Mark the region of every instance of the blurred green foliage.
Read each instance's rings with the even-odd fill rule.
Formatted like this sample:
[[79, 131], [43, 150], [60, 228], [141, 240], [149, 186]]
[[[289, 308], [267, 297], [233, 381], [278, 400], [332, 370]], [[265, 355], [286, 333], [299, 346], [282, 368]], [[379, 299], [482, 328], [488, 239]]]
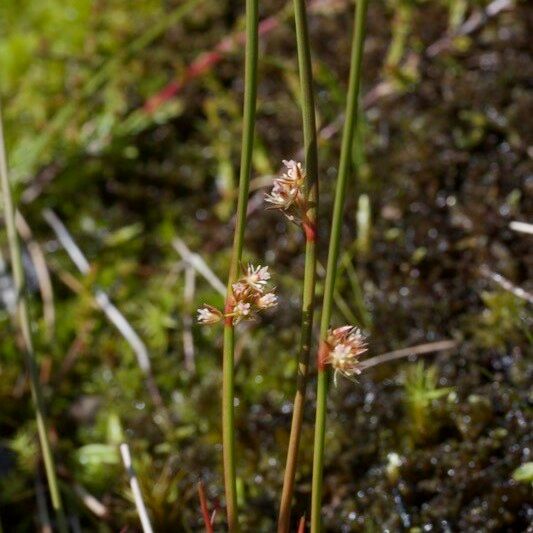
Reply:
[[528, 322], [531, 320], [531, 314], [527, 308], [527, 303], [509, 292], [502, 291], [492, 292], [482, 292], [481, 296], [485, 307], [480, 317], [480, 320], [476, 320], [474, 326], [476, 335], [483, 346], [488, 348], [493, 347], [497, 347], [502, 348], [509, 343], [516, 343], [525, 335], [529, 341], [533, 340]]
[[[141, 99], [152, 93], [165, 79], [161, 71], [153, 68], [154, 55], [147, 56], [151, 44], [184, 17], [199, 1], [178, 2], [169, 10], [158, 0], [136, 0], [133, 17], [130, 3], [120, 0], [97, 2], [82, 0], [37, 2], [29, 0], [21, 2], [10, 0], [1, 4], [0, 45], [1, 93], [7, 102], [5, 117], [11, 174], [14, 180], [27, 180], [41, 167], [79, 152], [96, 154], [106, 150], [116, 134], [123, 135], [143, 128], [150, 121], [139, 113], [129, 116], [132, 99]], [[156, 62], [160, 64], [170, 60], [169, 54], [156, 55]], [[179, 108], [174, 105], [169, 108], [171, 117]], [[168, 113], [162, 113], [161, 118], [168, 118]]]

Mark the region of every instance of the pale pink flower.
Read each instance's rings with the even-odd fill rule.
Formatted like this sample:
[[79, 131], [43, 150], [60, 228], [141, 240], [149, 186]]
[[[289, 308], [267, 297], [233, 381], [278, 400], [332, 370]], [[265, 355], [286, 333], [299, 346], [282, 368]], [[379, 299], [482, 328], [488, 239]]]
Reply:
[[272, 204], [268, 208], [275, 209], [279, 209], [292, 221], [299, 222], [305, 218], [307, 207], [307, 203], [304, 196], [303, 189], [306, 175], [302, 167], [301, 163], [292, 160], [283, 162], [286, 167], [286, 171], [279, 177], [274, 179], [273, 186], [271, 193], [265, 196], [266, 203]]
[[328, 329], [327, 342], [331, 345], [335, 345], [343, 340], [349, 335], [352, 330], [357, 329], [350, 325], [346, 325], [335, 329]]
[[261, 309], [266, 309], [271, 308], [276, 306], [278, 302], [278, 298], [273, 292], [265, 294], [257, 299], [255, 303], [258, 308]]
[[279, 182], [274, 182], [273, 188], [270, 194], [265, 195], [265, 199], [267, 203], [273, 204], [269, 207], [276, 209], [287, 210], [293, 205], [297, 198], [299, 193], [298, 189], [295, 188], [282, 186]]
[[233, 308], [232, 312], [226, 316], [233, 316], [233, 324], [238, 324], [242, 320], [246, 318], [251, 318], [250, 311], [251, 313], [251, 304], [246, 302], [237, 302]]
[[202, 308], [198, 310], [198, 321], [202, 324], [213, 324], [219, 321], [224, 317], [230, 319], [234, 325], [245, 319], [252, 320], [259, 311], [273, 307], [277, 304], [277, 298], [272, 289], [268, 289], [270, 292], [265, 293], [267, 284], [271, 277], [268, 267], [266, 266], [248, 264], [242, 276], [235, 282], [231, 285], [232, 291], [223, 313], [216, 308], [206, 304]]
[[255, 268], [253, 265], [249, 264], [247, 268], [246, 273], [240, 281], [256, 291], [263, 293], [264, 288], [271, 276], [268, 270], [268, 266], [264, 266], [259, 265]]
[[234, 283], [232, 284], [232, 288], [233, 294], [236, 300], [242, 300], [247, 296], [247, 292], [250, 288], [244, 283], [239, 281], [239, 282]]
[[283, 160], [283, 164], [286, 166], [286, 170], [281, 179], [287, 181], [291, 182], [294, 186], [301, 187], [305, 180], [306, 175], [301, 163], [293, 160]]
[[330, 364], [335, 371], [334, 376], [334, 381], [337, 385], [337, 378], [338, 374], [350, 378], [361, 373], [361, 370], [359, 357], [367, 351], [366, 339], [357, 327], [349, 326], [344, 326], [333, 330], [329, 329], [326, 341], [328, 346], [328, 353], [324, 360], [324, 364]]

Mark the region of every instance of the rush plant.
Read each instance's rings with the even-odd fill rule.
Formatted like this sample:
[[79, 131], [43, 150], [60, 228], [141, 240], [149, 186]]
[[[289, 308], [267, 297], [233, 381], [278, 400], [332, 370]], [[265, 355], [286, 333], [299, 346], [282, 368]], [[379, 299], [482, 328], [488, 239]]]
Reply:
[[223, 352], [223, 376], [222, 409], [224, 479], [228, 528], [232, 531], [239, 531], [236, 482], [236, 460], [234, 414], [234, 372], [235, 326], [234, 316], [227, 316], [236, 311], [233, 306], [234, 294], [233, 286], [237, 279], [243, 251], [249, 188], [251, 172], [256, 110], [258, 53], [258, 0], [246, 0], [246, 41], [245, 64], [245, 83], [243, 129], [236, 224], [227, 287], [224, 327]]
[[[318, 174], [318, 156], [311, 51], [307, 20], [305, 0], [294, 0], [294, 10], [301, 95], [301, 104], [306, 174], [301, 167], [293, 162], [286, 163], [287, 168], [296, 174], [303, 175], [299, 206], [299, 217], [295, 220], [300, 223], [305, 234], [306, 241], [301, 320], [296, 387], [291, 426], [278, 520], [278, 532], [285, 533], [289, 531], [292, 504], [303, 418], [312, 342], [313, 324], [316, 284], [317, 228], [317, 215], [319, 195]], [[275, 183], [273, 193], [277, 188], [283, 191], [284, 185]]]
[[358, 101], [361, 78], [361, 71], [365, 30], [366, 15], [368, 0], [358, 0], [356, 6], [349, 82], [338, 175], [336, 185], [332, 222], [330, 232], [325, 286], [320, 327], [320, 343], [317, 361], [317, 395], [312, 485], [311, 522], [311, 533], [318, 533], [321, 529], [321, 514], [326, 416], [329, 373], [326, 364], [330, 350], [328, 340], [328, 334], [332, 313], [337, 267], [339, 257], [342, 221], [348, 178], [351, 174], [352, 150], [355, 129], [359, 110]]
[[[274, 181], [272, 191], [264, 197], [268, 209], [276, 209], [302, 229], [306, 239], [300, 338], [298, 350], [298, 365], [292, 422], [278, 520], [278, 533], [289, 532], [294, 488], [312, 341], [316, 278], [316, 256], [318, 189], [318, 159], [310, 43], [308, 33], [305, 0], [294, 0], [294, 9], [300, 79], [305, 166], [293, 160], [283, 162], [286, 170]], [[251, 166], [256, 103], [258, 50], [257, 1], [247, 0], [246, 43], [243, 137], [236, 222], [225, 306], [222, 311], [207, 303], [198, 310], [198, 323], [210, 325], [224, 320], [222, 415], [224, 472], [227, 520], [229, 531], [239, 531], [236, 491], [234, 404], [234, 365], [235, 325], [241, 321], [253, 318], [259, 311], [277, 305], [277, 295], [265, 289], [271, 276], [267, 267], [250, 265], [245, 269], [241, 266]], [[350, 378], [360, 373], [359, 356], [366, 351], [365, 339], [359, 329], [351, 325], [330, 329], [337, 265], [339, 257], [342, 219], [347, 182], [351, 172], [352, 148], [357, 116], [367, 0], [359, 0], [357, 4], [345, 122], [330, 234], [326, 278], [317, 361], [318, 372], [312, 491], [311, 530], [320, 531], [327, 387], [329, 378], [328, 366], [333, 367], [336, 384], [338, 374]]]

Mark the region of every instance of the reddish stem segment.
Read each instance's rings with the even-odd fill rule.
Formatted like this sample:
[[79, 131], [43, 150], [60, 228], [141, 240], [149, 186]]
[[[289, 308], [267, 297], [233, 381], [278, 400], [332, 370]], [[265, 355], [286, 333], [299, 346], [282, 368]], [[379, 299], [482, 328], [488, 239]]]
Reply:
[[198, 493], [202, 515], [204, 523], [206, 533], [212, 533], [214, 532], [213, 528], [209, 514], [209, 511], [206, 498], [204, 485], [201, 480], [198, 484]]
[[328, 356], [330, 350], [329, 346], [325, 341], [321, 341], [319, 347], [319, 349], [317, 355], [317, 367], [319, 371], [324, 371], [326, 366], [326, 362], [325, 362]]
[[304, 222], [303, 224], [303, 228], [305, 233], [306, 239], [306, 241], [312, 243], [316, 242], [316, 224], [309, 222]]

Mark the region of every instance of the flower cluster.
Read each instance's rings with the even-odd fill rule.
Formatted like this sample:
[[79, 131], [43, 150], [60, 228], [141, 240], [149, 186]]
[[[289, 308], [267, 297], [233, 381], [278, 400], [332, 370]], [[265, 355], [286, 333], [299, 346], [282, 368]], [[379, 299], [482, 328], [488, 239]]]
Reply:
[[267, 284], [271, 277], [267, 266], [260, 266], [255, 267], [249, 263], [240, 279], [232, 284], [232, 293], [227, 304], [224, 312], [210, 305], [206, 304], [198, 310], [198, 321], [200, 324], [207, 325], [215, 324], [224, 318], [231, 318], [233, 324], [237, 324], [242, 320], [249, 319], [253, 319], [258, 311], [259, 311], [277, 306], [277, 298], [273, 289], [267, 290]]
[[337, 383], [337, 378], [338, 374], [350, 378], [361, 373], [359, 357], [368, 350], [364, 335], [357, 327], [347, 325], [334, 329], [329, 329], [325, 344], [326, 350], [322, 357], [322, 364], [330, 364], [335, 371], [334, 376], [335, 386]]
[[269, 209], [280, 209], [290, 221], [300, 223], [306, 219], [306, 215], [309, 206], [304, 194], [304, 183], [306, 178], [306, 174], [301, 163], [292, 160], [288, 161], [284, 160], [283, 162], [286, 168], [281, 177], [274, 179], [273, 187], [271, 193], [265, 196], [266, 202], [270, 204]]

